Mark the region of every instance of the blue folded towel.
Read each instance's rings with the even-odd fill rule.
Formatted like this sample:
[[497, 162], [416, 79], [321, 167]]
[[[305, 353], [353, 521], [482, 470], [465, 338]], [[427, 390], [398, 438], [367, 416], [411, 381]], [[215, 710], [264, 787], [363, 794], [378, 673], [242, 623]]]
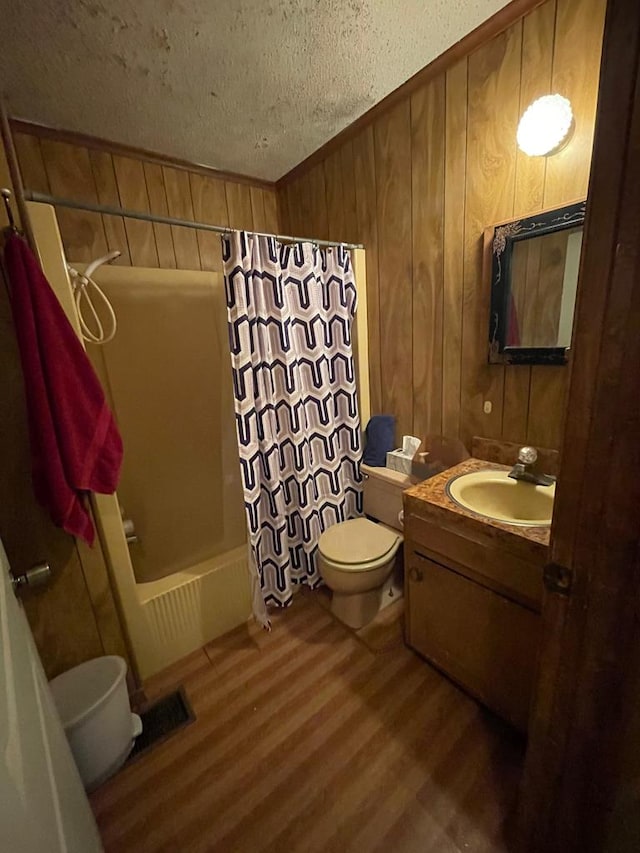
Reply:
[[395, 449], [395, 424], [396, 420], [393, 415], [373, 415], [366, 426], [366, 443], [362, 462], [373, 467], [386, 467], [386, 453]]

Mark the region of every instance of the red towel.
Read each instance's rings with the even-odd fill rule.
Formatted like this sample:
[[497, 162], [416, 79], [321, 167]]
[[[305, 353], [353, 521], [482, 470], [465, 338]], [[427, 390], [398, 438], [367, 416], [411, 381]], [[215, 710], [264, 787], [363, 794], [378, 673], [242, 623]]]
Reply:
[[55, 524], [93, 545], [95, 533], [91, 518], [84, 504], [85, 492], [113, 493], [117, 487], [122, 459], [122, 441], [98, 379], [84, 349], [28, 245], [19, 236], [11, 235], [5, 246], [5, 264], [10, 283], [12, 307], [24, 379], [32, 457], [32, 469], [34, 489], [38, 501], [47, 508]]

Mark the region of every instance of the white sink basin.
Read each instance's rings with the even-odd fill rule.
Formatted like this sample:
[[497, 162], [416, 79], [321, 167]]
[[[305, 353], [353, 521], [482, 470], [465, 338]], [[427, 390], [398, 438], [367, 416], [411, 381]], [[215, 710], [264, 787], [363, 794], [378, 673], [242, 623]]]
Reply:
[[540, 486], [510, 478], [507, 471], [487, 470], [462, 474], [449, 480], [446, 486], [447, 495], [456, 503], [466, 509], [490, 519], [521, 526], [549, 526], [551, 523], [555, 493], [555, 484], [548, 486]]

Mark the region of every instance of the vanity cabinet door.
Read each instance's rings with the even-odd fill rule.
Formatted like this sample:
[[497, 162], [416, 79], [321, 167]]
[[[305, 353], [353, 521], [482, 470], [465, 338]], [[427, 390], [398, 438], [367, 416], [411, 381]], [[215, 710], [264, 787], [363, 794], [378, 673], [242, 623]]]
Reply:
[[408, 615], [407, 638], [409, 645], [487, 705], [520, 729], [526, 730], [540, 631], [540, 616], [534, 612], [411, 550], [407, 574]]

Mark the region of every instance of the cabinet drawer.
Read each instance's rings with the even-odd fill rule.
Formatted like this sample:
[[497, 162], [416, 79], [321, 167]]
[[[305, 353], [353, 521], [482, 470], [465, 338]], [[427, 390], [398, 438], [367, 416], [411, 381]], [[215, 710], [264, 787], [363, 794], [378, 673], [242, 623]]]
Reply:
[[481, 583], [536, 610], [540, 610], [543, 590], [543, 566], [527, 561], [497, 545], [487, 536], [470, 539], [461, 532], [453, 532], [411, 514], [405, 517], [405, 561], [411, 559], [408, 551], [416, 546], [422, 551], [429, 552], [424, 556], [441, 558], [447, 564], [454, 563], [453, 568]]
[[431, 560], [412, 552], [406, 567], [408, 602], [408, 642], [412, 647], [474, 695], [521, 730], [526, 730], [540, 634], [540, 616], [530, 610]]

